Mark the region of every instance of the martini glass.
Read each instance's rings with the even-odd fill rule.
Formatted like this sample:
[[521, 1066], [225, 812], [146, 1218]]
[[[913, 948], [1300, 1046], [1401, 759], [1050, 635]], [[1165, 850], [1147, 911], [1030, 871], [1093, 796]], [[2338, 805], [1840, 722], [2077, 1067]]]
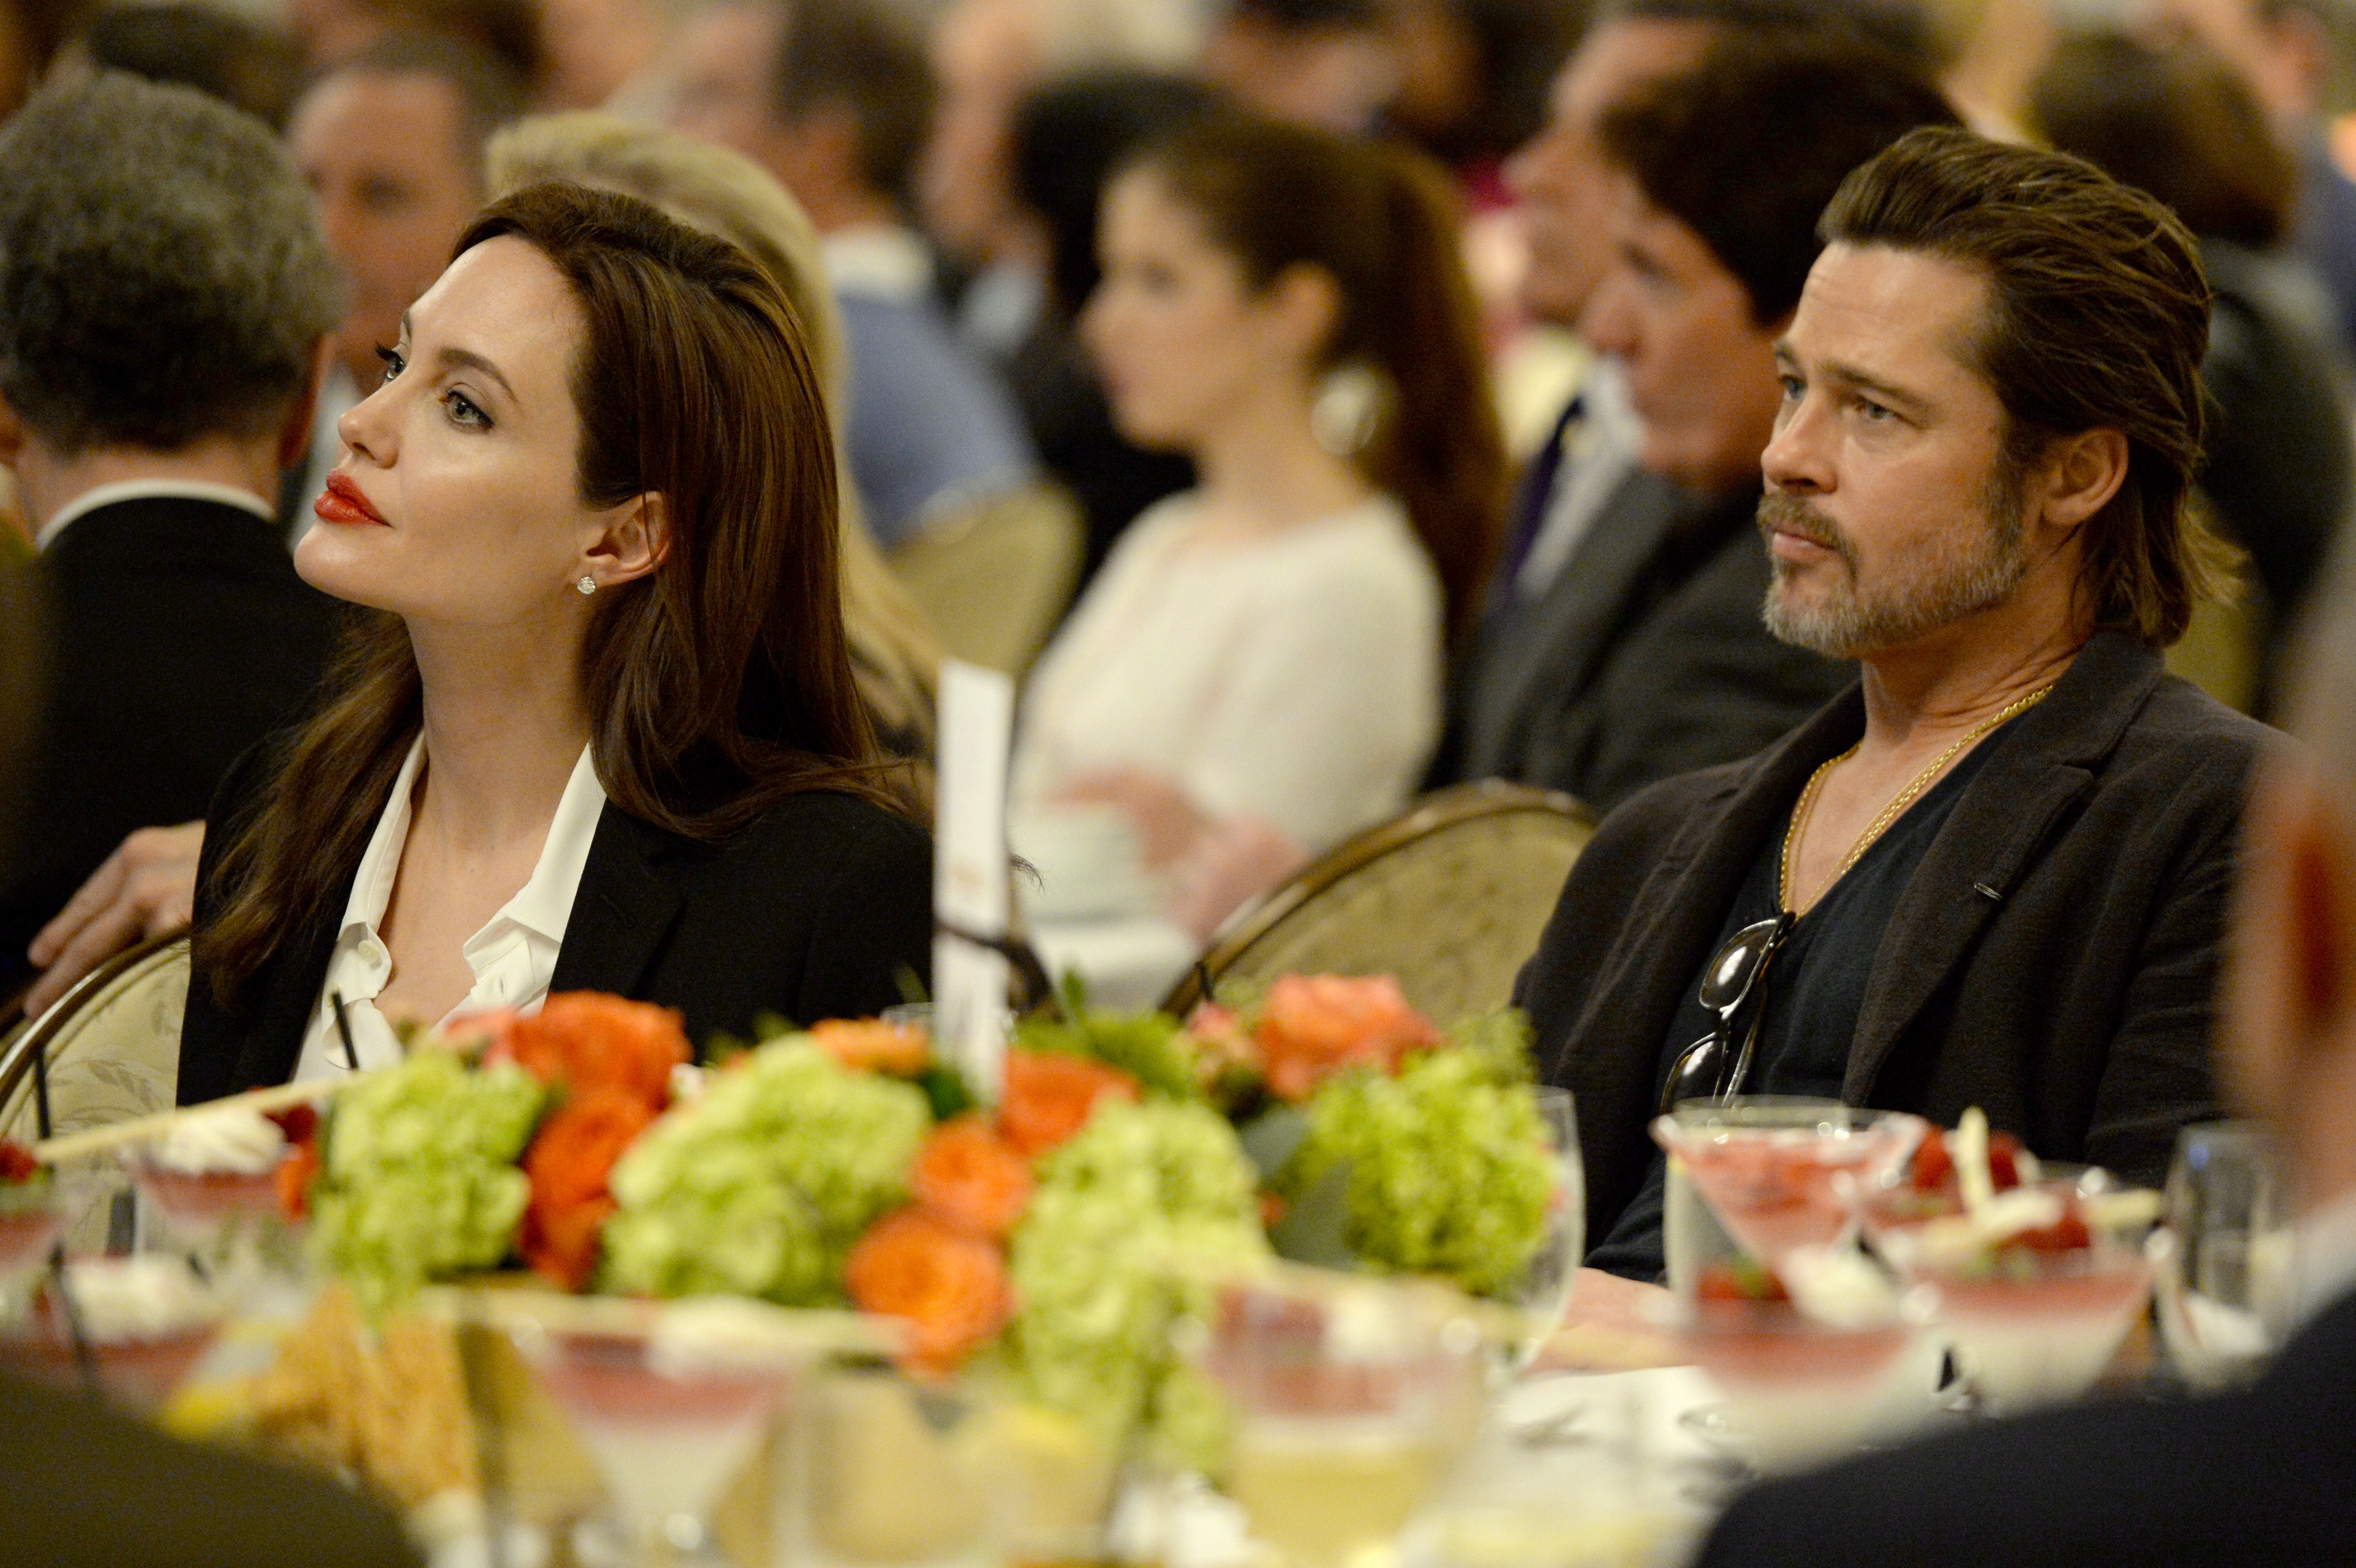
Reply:
[[141, 1412], [153, 1412], [168, 1401], [210, 1349], [232, 1306], [230, 1299], [206, 1287], [180, 1259], [155, 1254], [121, 1258], [91, 1257], [72, 1259], [43, 1284], [27, 1308], [0, 1331], [0, 1366], [56, 1387], [91, 1389]]
[[1236, 1418], [1226, 1484], [1257, 1533], [1294, 1568], [1334, 1568], [1390, 1542], [1451, 1472], [1478, 1434], [1485, 1346], [1481, 1333], [1451, 1294], [1431, 1286], [1398, 1285], [1334, 1275], [1332, 1284], [1231, 1286], [1221, 1295], [1202, 1358], [1203, 1369], [1226, 1391]]
[[1833, 1100], [1757, 1095], [1684, 1104], [1652, 1124], [1653, 1137], [1676, 1162], [1734, 1240], [1751, 1255], [1786, 1276], [1795, 1254], [1834, 1252], [1855, 1236], [1858, 1196], [1881, 1187], [1919, 1142], [1926, 1124], [1907, 1114], [1852, 1108]]
[[725, 1485], [744, 1468], [768, 1427], [799, 1359], [776, 1348], [673, 1330], [663, 1314], [649, 1314], [644, 1324], [545, 1325], [515, 1316], [508, 1323], [516, 1342], [597, 1464], [620, 1523], [642, 1566], [712, 1560], [708, 1512]]

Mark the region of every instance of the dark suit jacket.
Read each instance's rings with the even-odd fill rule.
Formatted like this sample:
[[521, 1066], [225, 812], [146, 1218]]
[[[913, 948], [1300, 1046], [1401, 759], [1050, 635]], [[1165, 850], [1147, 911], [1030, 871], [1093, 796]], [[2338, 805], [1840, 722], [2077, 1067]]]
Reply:
[[[2102, 1164], [2131, 1181], [2158, 1186], [2180, 1125], [2217, 1115], [2209, 1040], [2223, 927], [2249, 770], [2272, 732], [2164, 672], [2158, 652], [2115, 634], [2092, 639], [2049, 697], [2027, 712], [1968, 784], [1908, 888], [1878, 950], [1841, 1092], [1849, 1104], [1910, 1111], [1951, 1126], [1973, 1104], [2044, 1158]], [[1854, 688], [1759, 757], [1656, 784], [1610, 816], [1580, 858], [1515, 995], [1531, 1016], [1547, 1079], [1576, 1096], [1592, 1237], [1605, 1235], [1647, 1172], [1660, 1060], [1671, 1017], [1708, 956], [1734, 895], [1812, 772], [1862, 735], [1862, 696]]]
[[[824, 791], [787, 796], [724, 843], [705, 846], [652, 827], [607, 804], [592, 843], [552, 984], [552, 991], [598, 990], [680, 1008], [699, 1051], [720, 1031], [744, 1037], [765, 1011], [804, 1024], [838, 1017], [865, 1017], [906, 999], [903, 980], [929, 985], [932, 878], [930, 836], [917, 825], [851, 795]], [[294, 924], [275, 958], [252, 980], [235, 1014], [220, 1007], [200, 970], [190, 987], [181, 1046], [177, 1099], [187, 1104], [288, 1079], [294, 1072], [358, 869], [357, 860], [338, 880], [326, 910]], [[229, 823], [255, 806], [267, 773], [259, 752], [239, 762], [210, 819]], [[228, 835], [209, 834], [198, 911], [199, 925], [212, 911], [208, 891], [214, 849]]]
[[8, 1455], [8, 1509], [0, 1560], [43, 1568], [392, 1568], [419, 1562], [394, 1518], [378, 1504], [337, 1483], [216, 1447], [179, 1442], [87, 1399], [0, 1379], [0, 1444]]
[[1954, 1568], [1997, 1563], [2009, 1568], [2210, 1568], [2344, 1563], [2356, 1557], [2356, 1298], [2345, 1298], [2311, 1323], [2248, 1392], [2180, 1403], [2107, 1403], [1987, 1425], [1757, 1488], [1738, 1499], [1719, 1524], [1700, 1560], [1704, 1568], [1760, 1568], [1840, 1563], [1863, 1568]]
[[1622, 481], [1545, 594], [1526, 602], [1501, 596], [1489, 609], [1455, 672], [1436, 784], [1494, 777], [1566, 792], [1603, 811], [1657, 779], [1748, 755], [1790, 730], [1853, 679], [1854, 667], [1776, 641], [1761, 623], [1771, 565], [1754, 524], [1756, 492], [1711, 505], [1639, 468]]
[[147, 498], [102, 507], [70, 523], [38, 560], [52, 626], [43, 752], [17, 851], [0, 875], [0, 988], [23, 974], [27, 944], [126, 835], [141, 827], [200, 818], [230, 763], [267, 733], [294, 720], [309, 702], [336, 635], [337, 605], [297, 579], [283, 540], [263, 519], [230, 505], [188, 498]]

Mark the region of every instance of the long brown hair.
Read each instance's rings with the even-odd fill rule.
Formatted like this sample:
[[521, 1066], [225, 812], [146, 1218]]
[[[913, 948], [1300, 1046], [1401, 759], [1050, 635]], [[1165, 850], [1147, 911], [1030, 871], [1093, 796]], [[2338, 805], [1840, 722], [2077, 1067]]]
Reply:
[[1295, 265], [1321, 268], [1337, 283], [1343, 306], [1318, 368], [1368, 361], [1388, 382], [1388, 409], [1359, 462], [1370, 481], [1401, 500], [1442, 581], [1451, 639], [1471, 629], [1497, 548], [1508, 488], [1507, 457], [1482, 355], [1477, 305], [1458, 250], [1456, 206], [1442, 172], [1420, 155], [1237, 113], [1199, 121], [1145, 150], [1128, 168], [1147, 171], [1198, 218], [1214, 242], [1237, 259], [1251, 287], [1264, 288]]
[[[575, 488], [584, 506], [605, 509], [650, 493], [665, 498], [669, 549], [654, 572], [600, 596], [579, 656], [596, 773], [614, 805], [635, 817], [692, 839], [721, 839], [790, 793], [835, 789], [896, 805], [881, 782], [873, 737], [853, 684], [839, 592], [833, 443], [801, 329], [775, 282], [743, 252], [624, 195], [553, 181], [519, 190], [482, 212], [457, 242], [455, 254], [502, 235], [530, 242], [566, 277], [586, 326], [570, 379], [582, 426]], [[197, 932], [197, 963], [227, 1007], [291, 931], [319, 913], [359, 856], [423, 720], [420, 677], [405, 624], [389, 613], [365, 613], [346, 638], [324, 705], [289, 742], [255, 813], [232, 826], [208, 898], [220, 912]]]
[[2197, 602], [2216, 592], [2233, 557], [2187, 503], [2205, 431], [2201, 367], [2209, 341], [2210, 293], [2193, 237], [2161, 202], [2070, 155], [1999, 144], [1955, 128], [1915, 130], [1847, 176], [1819, 220], [1824, 240], [1925, 252], [1976, 270], [1987, 278], [1987, 304], [1972, 347], [1973, 361], [2004, 407], [2008, 427], [1999, 460], [2006, 475], [2025, 471], [2053, 437], [2108, 427], [2127, 439], [2129, 467], [2121, 489], [2085, 524], [2080, 595], [2092, 624], [2164, 648], [2182, 635]]

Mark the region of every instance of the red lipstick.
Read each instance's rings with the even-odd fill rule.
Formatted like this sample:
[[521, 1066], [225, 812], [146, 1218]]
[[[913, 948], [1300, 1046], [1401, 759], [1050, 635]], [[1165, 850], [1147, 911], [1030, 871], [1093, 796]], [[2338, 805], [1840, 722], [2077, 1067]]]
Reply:
[[332, 472], [327, 476], [325, 491], [314, 504], [314, 514], [327, 522], [350, 525], [369, 524], [386, 527], [385, 519], [368, 500], [357, 483], [340, 472]]

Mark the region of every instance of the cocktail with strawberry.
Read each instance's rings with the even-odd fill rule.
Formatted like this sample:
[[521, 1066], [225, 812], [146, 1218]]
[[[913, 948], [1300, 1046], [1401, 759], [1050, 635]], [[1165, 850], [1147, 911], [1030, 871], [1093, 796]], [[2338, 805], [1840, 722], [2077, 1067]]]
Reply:
[[2158, 1213], [2158, 1194], [2115, 1189], [2098, 1169], [2068, 1178], [2049, 1175], [2007, 1135], [1990, 1132], [1976, 1109], [1954, 1133], [1926, 1136], [1911, 1168], [1866, 1204], [1866, 1225], [1872, 1245], [1907, 1279], [1932, 1286], [1973, 1389], [1987, 1410], [2003, 1413], [2075, 1396], [2092, 1383], [2113, 1356], [2149, 1296], [2151, 1268], [2134, 1238]]
[[1653, 1123], [1653, 1137], [1680, 1167], [1731, 1236], [1751, 1255], [1779, 1271], [1796, 1251], [1835, 1249], [1855, 1233], [1858, 1198], [1879, 1188], [1905, 1157], [1924, 1128], [1920, 1119], [1904, 1114], [1858, 1109], [1833, 1101], [1763, 1096], [1687, 1104]]

